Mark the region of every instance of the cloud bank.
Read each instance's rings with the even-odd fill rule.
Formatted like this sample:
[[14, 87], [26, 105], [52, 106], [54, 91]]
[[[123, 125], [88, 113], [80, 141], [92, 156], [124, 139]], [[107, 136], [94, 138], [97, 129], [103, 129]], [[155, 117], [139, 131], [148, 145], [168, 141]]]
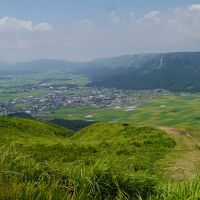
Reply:
[[120, 15], [114, 10], [103, 17], [102, 16], [97, 19], [83, 19], [80, 21], [75, 22], [61, 31], [46, 22], [35, 24], [31, 21], [20, 20], [12, 17], [4, 17], [0, 19], [0, 60], [6, 59], [9, 60], [17, 60], [41, 58], [59, 58], [73, 60], [86, 60], [98, 57], [105, 57], [126, 54], [156, 52], [183, 51], [200, 51], [199, 45], [200, 41], [200, 4], [196, 4], [183, 7], [173, 9], [169, 9], [164, 12], [157, 10], [153, 10], [141, 17], [137, 17], [134, 10], [125, 17]]
[[32, 21], [30, 21], [20, 20], [13, 17], [11, 17], [5, 16], [7, 17], [0, 18], [0, 32], [9, 32], [26, 31], [30, 31], [28, 32], [37, 31], [49, 31], [53, 28], [48, 23], [44, 22], [35, 25], [34, 26]]

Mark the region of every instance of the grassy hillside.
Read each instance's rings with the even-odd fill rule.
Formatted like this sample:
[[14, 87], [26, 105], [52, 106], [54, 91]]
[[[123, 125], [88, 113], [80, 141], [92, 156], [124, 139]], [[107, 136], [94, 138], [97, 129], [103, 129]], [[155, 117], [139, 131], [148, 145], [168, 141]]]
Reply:
[[96, 199], [130, 197], [135, 197], [139, 195], [146, 197], [154, 191], [154, 187], [157, 181], [151, 171], [153, 162], [163, 157], [175, 145], [174, 141], [164, 134], [164, 132], [151, 128], [135, 128], [124, 124], [97, 124], [82, 130], [70, 137], [72, 131], [58, 127], [54, 127], [36, 121], [1, 117], [0, 120], [0, 132], [1, 136], [0, 161], [1, 170], [0, 181], [0, 199]]
[[[0, 199], [11, 199], [15, 200], [20, 199], [39, 199], [43, 200], [48, 199], [124, 199], [180, 199], [181, 192], [185, 191], [185, 196], [194, 197], [200, 194], [200, 192], [193, 192], [193, 189], [199, 187], [198, 179], [188, 183], [186, 182], [180, 184], [176, 183], [168, 183], [162, 179], [162, 171], [159, 167], [159, 162], [165, 159], [168, 154], [171, 155], [176, 147], [176, 141], [162, 130], [149, 127], [134, 127], [127, 124], [95, 124], [83, 129], [76, 133], [66, 129], [46, 124], [32, 120], [18, 119], [4, 117], [0, 117]], [[198, 130], [195, 131], [194, 135], [198, 135]], [[169, 193], [172, 197], [166, 198]], [[176, 186], [176, 191], [173, 187]]]

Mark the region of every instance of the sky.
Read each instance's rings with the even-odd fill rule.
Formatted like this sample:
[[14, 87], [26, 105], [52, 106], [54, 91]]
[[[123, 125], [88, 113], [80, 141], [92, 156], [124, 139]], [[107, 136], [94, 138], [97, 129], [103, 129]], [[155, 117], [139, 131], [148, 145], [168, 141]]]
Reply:
[[127, 54], [152, 53], [186, 51], [200, 51], [200, 2], [195, 0], [111, 0], [0, 0], [0, 61], [9, 62], [16, 62], [27, 61], [37, 59], [61, 59], [75, 61], [85, 61], [97, 58], [117, 56]]

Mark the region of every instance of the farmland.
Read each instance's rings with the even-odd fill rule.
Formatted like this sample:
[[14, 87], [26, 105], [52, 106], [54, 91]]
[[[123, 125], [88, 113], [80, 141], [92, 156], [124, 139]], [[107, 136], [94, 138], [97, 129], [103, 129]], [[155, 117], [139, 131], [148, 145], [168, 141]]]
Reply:
[[59, 118], [71, 120], [72, 119], [77, 119], [86, 120], [84, 116], [90, 116], [90, 119], [87, 120], [95, 120], [97, 122], [127, 122], [136, 125], [166, 126], [185, 127], [189, 127], [200, 128], [200, 95], [196, 94], [183, 94], [181, 95], [164, 96], [158, 97], [147, 103], [142, 104], [135, 107], [134, 110], [127, 112], [126, 109], [127, 107], [116, 107], [116, 106], [101, 108], [86, 107], [80, 108], [76, 108], [62, 109], [56, 110], [52, 113], [41, 114], [40, 118], [41, 117], [46, 119]]
[[0, 96], [0, 114], [4, 113], [11, 114], [17, 112], [25, 112], [29, 113], [38, 119], [47, 121], [55, 119], [80, 120], [98, 122], [127, 122], [136, 125], [167, 126], [184, 127], [189, 127], [191, 126], [196, 128], [200, 127], [200, 94], [182, 93], [172, 93], [162, 90], [141, 90], [141, 91], [100, 88], [87, 87], [86, 85], [88, 81], [86, 77], [73, 75], [72, 74], [57, 72], [49, 72], [44, 74], [24, 75], [14, 75], [6, 76], [0, 80], [1, 85], [0, 88], [1, 95]]

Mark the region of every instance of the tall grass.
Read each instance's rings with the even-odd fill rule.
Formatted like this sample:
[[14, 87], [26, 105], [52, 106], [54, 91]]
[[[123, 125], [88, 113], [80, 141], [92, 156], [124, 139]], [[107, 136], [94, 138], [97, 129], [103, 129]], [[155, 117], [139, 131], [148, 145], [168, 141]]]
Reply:
[[[153, 174], [153, 163], [157, 160], [164, 157], [166, 153], [173, 149], [175, 142], [162, 131], [152, 128], [136, 128], [128, 125], [118, 124], [97, 124], [83, 130], [71, 137], [62, 133], [62, 129], [44, 124], [38, 122], [5, 118], [2, 122], [0, 119], [0, 132], [1, 136], [0, 141], [0, 199], [5, 200], [65, 200], [99, 200], [104, 199], [108, 200], [115, 199], [119, 200], [140, 199], [194, 199], [198, 199], [200, 186], [199, 179], [184, 183], [165, 183]], [[37, 124], [37, 128], [31, 128]], [[64, 133], [69, 133], [66, 129]]]
[[176, 182], [160, 182], [160, 183], [157, 187], [156, 195], [152, 195], [149, 199], [154, 200], [199, 200], [200, 198], [200, 177], [199, 177], [194, 178], [194, 179], [182, 182], [174, 183]]
[[24, 155], [16, 149], [13, 145], [8, 148], [6, 147], [1, 148], [0, 164], [1, 168], [0, 185], [0, 198], [3, 199], [73, 199], [129, 199], [136, 198], [139, 196], [146, 198], [154, 192], [157, 179], [147, 172], [139, 172], [132, 174], [125, 174], [122, 172], [114, 170], [101, 161], [97, 161], [94, 165], [86, 168], [84, 164], [80, 162], [76, 167], [58, 168], [56, 164], [54, 165], [46, 163], [40, 163], [35, 161], [27, 155]]

